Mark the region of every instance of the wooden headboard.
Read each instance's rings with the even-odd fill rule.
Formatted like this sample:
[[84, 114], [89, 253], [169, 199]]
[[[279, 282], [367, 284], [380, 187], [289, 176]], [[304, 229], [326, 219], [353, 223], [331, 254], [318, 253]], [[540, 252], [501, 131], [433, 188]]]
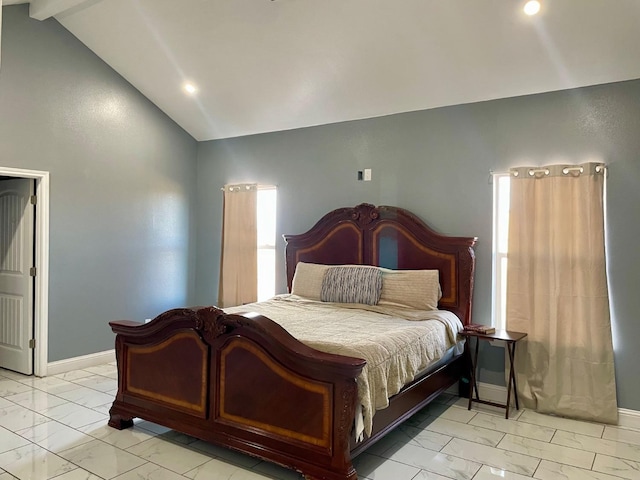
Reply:
[[308, 232], [297, 235], [284, 235], [286, 245], [285, 249], [287, 281], [290, 292], [296, 265], [300, 261], [311, 263], [338, 265], [346, 264], [379, 266], [392, 269], [438, 269], [442, 291], [439, 308], [453, 311], [465, 325], [470, 323], [475, 258], [473, 250], [477, 237], [447, 237], [434, 232], [424, 222], [408, 211], [398, 207], [361, 204], [351, 208], [340, 208], [325, 214]]

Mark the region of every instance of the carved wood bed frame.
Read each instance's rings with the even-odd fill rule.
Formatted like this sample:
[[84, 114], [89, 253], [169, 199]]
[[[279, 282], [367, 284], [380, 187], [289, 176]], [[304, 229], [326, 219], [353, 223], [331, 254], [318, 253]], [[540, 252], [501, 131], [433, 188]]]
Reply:
[[[133, 426], [133, 417], [139, 417], [216, 444], [222, 445], [300, 471], [307, 480], [357, 480], [351, 459], [458, 381], [467, 370], [466, 356], [460, 354], [433, 372], [408, 385], [390, 400], [390, 406], [375, 413], [372, 436], [356, 444], [352, 431], [357, 401], [356, 378], [365, 364], [364, 360], [320, 352], [299, 342], [276, 323], [259, 314], [229, 315], [214, 307], [171, 309], [146, 324], [127, 321], [109, 322], [116, 336], [116, 351], [118, 370], [118, 391], [110, 413], [109, 426], [121, 429]], [[362, 204], [352, 208], [337, 209], [325, 215], [306, 234], [285, 236], [287, 280], [290, 289], [297, 262], [376, 265], [396, 269], [439, 269], [442, 291], [439, 308], [452, 311], [466, 324], [470, 322], [473, 283], [475, 238], [448, 237], [437, 234], [413, 214], [401, 208]]]

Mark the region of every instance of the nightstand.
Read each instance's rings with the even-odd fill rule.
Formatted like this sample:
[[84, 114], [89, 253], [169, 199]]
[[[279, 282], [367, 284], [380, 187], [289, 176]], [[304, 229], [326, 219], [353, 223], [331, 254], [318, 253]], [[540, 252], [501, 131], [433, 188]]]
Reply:
[[[515, 373], [513, 368], [514, 366], [516, 343], [528, 335], [525, 333], [502, 330], [496, 330], [496, 332], [485, 334], [469, 331], [464, 331], [459, 334], [466, 337], [469, 344], [469, 355], [471, 358], [471, 339], [475, 337], [475, 351], [473, 359], [470, 359], [471, 375], [471, 383], [470, 387], [468, 409], [470, 410], [473, 402], [490, 405], [506, 409], [505, 419], [509, 419], [509, 409], [512, 387], [515, 400], [515, 404], [517, 411], [519, 407]], [[477, 386], [476, 373], [478, 362], [478, 347], [481, 340], [491, 341], [496, 340], [505, 341], [509, 357], [509, 378], [507, 390], [507, 398], [505, 405], [480, 399]], [[472, 397], [475, 390], [475, 399]]]

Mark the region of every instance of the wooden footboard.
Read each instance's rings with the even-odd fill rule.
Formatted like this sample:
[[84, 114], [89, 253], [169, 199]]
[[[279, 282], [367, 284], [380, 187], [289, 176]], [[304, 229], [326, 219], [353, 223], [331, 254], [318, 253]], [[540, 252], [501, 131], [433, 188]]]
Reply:
[[116, 352], [118, 367], [118, 392], [110, 412], [109, 426], [120, 429], [132, 426], [134, 416], [155, 422], [206, 441], [229, 447], [302, 472], [306, 479], [355, 480], [357, 476], [352, 464], [349, 445], [357, 400], [356, 378], [365, 364], [364, 360], [319, 352], [300, 343], [274, 322], [258, 314], [228, 315], [213, 306], [193, 309], [177, 309], [166, 312], [147, 324], [124, 321], [110, 322], [116, 335]]

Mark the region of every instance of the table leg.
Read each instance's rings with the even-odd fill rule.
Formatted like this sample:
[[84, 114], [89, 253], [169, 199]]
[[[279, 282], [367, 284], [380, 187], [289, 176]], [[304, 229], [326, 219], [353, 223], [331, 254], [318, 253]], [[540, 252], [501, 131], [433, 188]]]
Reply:
[[516, 409], [519, 410], [518, 393], [517, 391], [516, 378], [515, 372], [513, 367], [515, 360], [515, 356], [516, 342], [514, 342], [513, 345], [511, 354], [510, 358], [511, 364], [511, 373], [513, 380], [513, 389], [515, 400]]
[[518, 403], [517, 392], [515, 388], [515, 376], [513, 368], [514, 360], [515, 346], [515, 342], [507, 342], [507, 348], [509, 355], [509, 376], [507, 396], [506, 407], [506, 411], [505, 418], [508, 419], [510, 404], [511, 390], [513, 384], [514, 394], [516, 403], [516, 407], [518, 410]]
[[[476, 338], [474, 358], [471, 361], [471, 383], [469, 395], [468, 410], [471, 409], [474, 391], [475, 391], [476, 399], [479, 400], [478, 388], [477, 387], [476, 374], [478, 354], [479, 344], [479, 340]], [[471, 336], [468, 340], [469, 342], [469, 348], [471, 348]]]

